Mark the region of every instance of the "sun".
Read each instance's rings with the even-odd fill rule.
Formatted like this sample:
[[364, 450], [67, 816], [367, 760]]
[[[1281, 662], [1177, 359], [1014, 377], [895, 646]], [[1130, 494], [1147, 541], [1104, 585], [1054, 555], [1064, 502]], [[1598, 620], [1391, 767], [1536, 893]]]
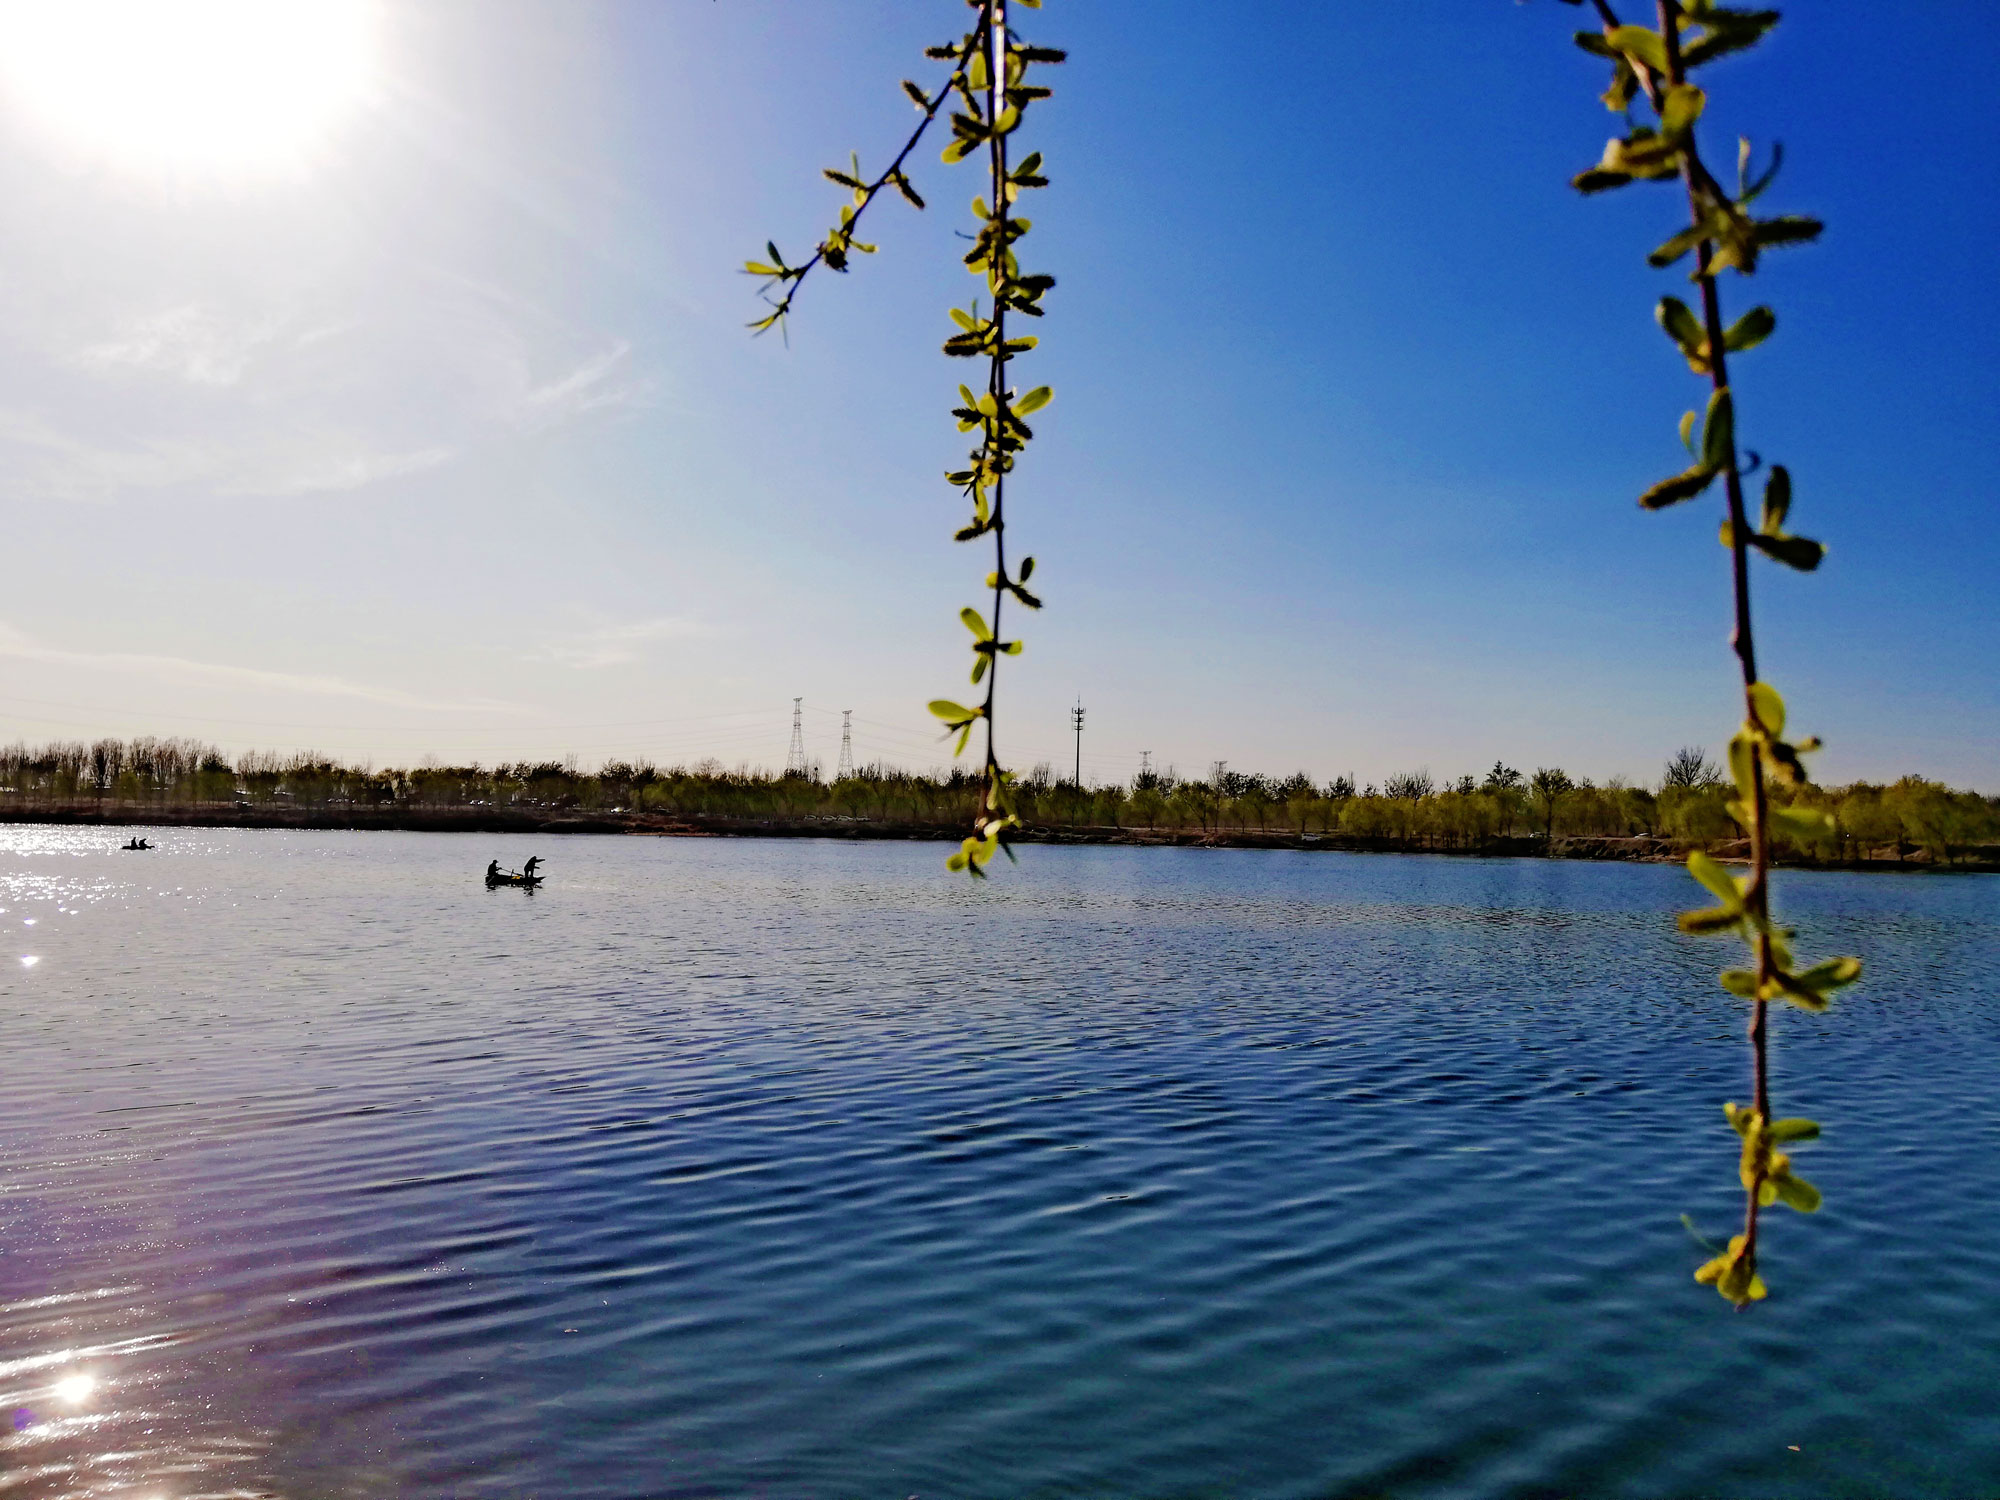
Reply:
[[195, 174], [281, 169], [302, 163], [367, 93], [373, 69], [375, 14], [369, 0], [0, 0], [0, 67], [10, 91], [40, 120], [77, 145], [123, 165]]

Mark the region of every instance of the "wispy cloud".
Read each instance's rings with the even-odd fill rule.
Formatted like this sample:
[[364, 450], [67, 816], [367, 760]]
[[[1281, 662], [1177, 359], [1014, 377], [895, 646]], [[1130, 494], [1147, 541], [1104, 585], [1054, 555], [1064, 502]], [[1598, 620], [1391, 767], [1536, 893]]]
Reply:
[[541, 423], [574, 416], [595, 409], [618, 406], [638, 406], [646, 404], [652, 392], [652, 381], [642, 378], [619, 378], [632, 352], [630, 343], [619, 339], [608, 349], [588, 359], [557, 379], [528, 389], [520, 400], [523, 414], [532, 422]]
[[119, 447], [100, 446], [66, 432], [33, 412], [0, 411], [0, 482], [20, 497], [93, 498], [121, 488], [165, 486], [198, 480], [214, 472], [216, 452], [202, 443], [184, 440], [141, 442]]
[[287, 474], [271, 474], [265, 477], [250, 476], [218, 486], [218, 493], [283, 495], [354, 489], [384, 479], [420, 472], [450, 461], [455, 451], [446, 447], [432, 447], [405, 453], [352, 454], [319, 460], [307, 459]]
[[75, 669], [137, 671], [175, 681], [225, 684], [280, 692], [351, 699], [411, 709], [447, 712], [528, 712], [523, 706], [493, 699], [438, 700], [389, 688], [381, 688], [330, 675], [288, 672], [145, 653], [77, 651], [45, 645], [10, 625], [0, 622], [0, 657], [49, 663]]
[[364, 440], [338, 433], [309, 432], [273, 434], [251, 444], [180, 439], [97, 442], [70, 434], [36, 413], [0, 410], [0, 493], [62, 499], [100, 499], [124, 492], [201, 485], [220, 495], [289, 495], [347, 490], [440, 466], [455, 456], [454, 448], [433, 446], [398, 452], [369, 451]]
[[553, 663], [576, 669], [600, 669], [640, 661], [643, 647], [657, 641], [707, 637], [715, 633], [711, 626], [678, 617], [659, 617], [620, 624], [606, 624], [558, 635], [526, 659]]
[[137, 370], [166, 374], [199, 386], [228, 387], [239, 383], [258, 349], [276, 337], [277, 327], [271, 322], [235, 323], [200, 305], [183, 305], [136, 320], [111, 339], [88, 346], [77, 353], [75, 362], [98, 371]]
[[349, 491], [438, 469], [463, 455], [492, 449], [581, 419], [652, 404], [657, 380], [636, 367], [632, 341], [492, 304], [489, 298], [461, 293], [412, 308], [340, 306], [306, 295], [282, 308], [224, 297], [164, 298], [143, 316], [67, 319], [38, 344], [51, 378], [13, 386], [11, 409], [0, 407], [0, 497], [99, 501], [171, 490], [220, 496], [303, 496]]

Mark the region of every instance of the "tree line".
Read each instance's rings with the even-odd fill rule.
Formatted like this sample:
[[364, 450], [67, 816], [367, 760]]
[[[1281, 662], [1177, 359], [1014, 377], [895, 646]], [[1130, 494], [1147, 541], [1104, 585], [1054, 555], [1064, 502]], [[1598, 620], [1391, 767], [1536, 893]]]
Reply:
[[[706, 761], [662, 768], [640, 758], [583, 770], [575, 759], [375, 769], [312, 751], [224, 753], [213, 745], [186, 739], [143, 737], [0, 747], [0, 807], [43, 812], [111, 808], [140, 815], [148, 809], [485, 809], [754, 821], [844, 820], [905, 827], [950, 828], [975, 813], [982, 793], [980, 773], [960, 767], [919, 773], [876, 762], [837, 780]], [[1467, 851], [1510, 841], [1653, 838], [1705, 848], [1746, 836], [1730, 809], [1734, 792], [1707, 754], [1689, 747], [1670, 757], [1651, 786], [1614, 777], [1602, 783], [1549, 766], [1525, 772], [1498, 761], [1484, 774], [1441, 779], [1419, 769], [1361, 786], [1349, 775], [1321, 784], [1302, 771], [1284, 777], [1234, 770], [1219, 761], [1200, 779], [1147, 770], [1123, 785], [1078, 785], [1040, 764], [1017, 781], [1023, 824], [1038, 829], [1219, 836], [1274, 835], [1338, 838], [1408, 848]], [[2000, 841], [2000, 799], [1910, 775], [1893, 782], [1787, 788], [1784, 803], [1825, 812], [1833, 820], [1826, 840], [1781, 841], [1792, 857], [1922, 859], [1947, 866]]]

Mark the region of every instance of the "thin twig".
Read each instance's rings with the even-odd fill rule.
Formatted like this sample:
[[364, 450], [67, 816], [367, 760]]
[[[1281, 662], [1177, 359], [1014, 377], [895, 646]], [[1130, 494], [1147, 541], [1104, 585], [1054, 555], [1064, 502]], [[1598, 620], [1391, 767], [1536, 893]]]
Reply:
[[[996, 407], [996, 425], [989, 427], [988, 446], [993, 458], [994, 492], [991, 520], [996, 555], [992, 627], [995, 645], [1002, 640], [1001, 618], [1007, 583], [1004, 540], [1004, 486], [1006, 467], [1006, 298], [999, 292], [1006, 279], [1007, 233], [1007, 133], [995, 128], [989, 139], [992, 189], [991, 208], [996, 226], [996, 241], [988, 260], [988, 285], [994, 295], [993, 340], [988, 389]], [[996, 127], [1005, 108], [1008, 57], [1005, 0], [987, 0], [984, 32], [989, 48], [988, 122]], [[986, 730], [986, 809], [989, 816], [996, 813], [998, 767], [994, 711], [1001, 651], [995, 649], [988, 657], [987, 689], [983, 711]]]
[[[1753, 1110], [1764, 1127], [1771, 1119], [1768, 1080], [1768, 1002], [1763, 998], [1775, 970], [1769, 927], [1769, 848], [1766, 828], [1768, 805], [1762, 744], [1752, 745], [1751, 883], [1745, 895], [1755, 931], [1756, 985], [1748, 1029], [1753, 1065]], [[1754, 689], [1758, 681], [1752, 620], [1748, 551], [1749, 529], [1732, 423], [1731, 437], [1723, 473], [1729, 517], [1734, 608], [1733, 648], [1739, 662], [1748, 718], [1760, 724]], [[1712, 269], [1712, 243], [1704, 237], [1696, 246], [1696, 282], [1700, 289], [1711, 387], [1716, 393], [1730, 390], [1719, 291]], [[1680, 155], [1692, 222], [1700, 224], [1705, 216], [1705, 199], [1720, 192], [1698, 156], [1691, 128]], [[1668, 67], [1666, 82], [1670, 88], [1686, 81], [1678, 27], [1680, 16], [1679, 0], [1657, 0], [1658, 24]], [[1744, 1257], [1754, 1275], [1764, 1154], [1760, 1152], [1745, 1194]], [[1648, 67], [1639, 71], [1650, 100], [1659, 103], [1659, 88]], [[1596, 0], [1601, 15], [1611, 15], [1606, 0]]]
[[[912, 134], [884, 172], [864, 189], [865, 196], [846, 225], [850, 230], [856, 226], [882, 189], [901, 174], [902, 165], [934, 121], [937, 112], [953, 91], [978, 43], [976, 34], [969, 37], [957, 55], [952, 73], [934, 97], [925, 104], [922, 118]], [[790, 287], [779, 302], [769, 304], [774, 310], [756, 330], [761, 333], [783, 322], [805, 278], [825, 257], [825, 243], [823, 239], [812, 256], [789, 277]]]
[[[1683, 172], [1688, 176], [1691, 190], [1696, 183], [1720, 200], [1726, 197], [1720, 184], [1702, 161], [1690, 130], [1682, 149]], [[1661, 107], [1664, 97], [1660, 77], [1650, 65], [1628, 55], [1628, 61], [1643, 92], [1657, 113]], [[1667, 49], [1675, 77], [1666, 81], [1670, 84], [1685, 81], [1679, 62], [1679, 33], [1663, 20], [1663, 44]], [[1592, 0], [1607, 37], [1622, 24], [1607, 0]], [[1699, 206], [1693, 205], [1698, 216]]]

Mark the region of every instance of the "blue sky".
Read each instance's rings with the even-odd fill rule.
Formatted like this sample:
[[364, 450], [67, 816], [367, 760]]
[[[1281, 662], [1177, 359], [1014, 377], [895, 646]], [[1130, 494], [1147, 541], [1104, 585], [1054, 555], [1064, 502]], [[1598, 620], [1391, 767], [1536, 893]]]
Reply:
[[[913, 118], [896, 85], [960, 20], [956, 4], [711, 0], [462, 4], [371, 11], [365, 83], [283, 162], [162, 161], [52, 119], [15, 78], [0, 106], [0, 478], [13, 566], [0, 617], [0, 736], [172, 733], [395, 762], [561, 756], [781, 762], [793, 695], [805, 696], [809, 749], [830, 766], [850, 707], [860, 756], [922, 767], [944, 759], [921, 704], [964, 685], [959, 605], [975, 601], [986, 553], [950, 543], [960, 507], [939, 476], [964, 450], [946, 412], [963, 369], [939, 354], [947, 306], [977, 290], [958, 262], [975, 173], [918, 154], [926, 214], [885, 203], [853, 275], [813, 277], [786, 344], [746, 336], [755, 288], [736, 268], [768, 238], [803, 252], [840, 202], [821, 165], [881, 162]], [[1737, 717], [1714, 504], [1646, 516], [1632, 497], [1678, 464], [1674, 423], [1701, 391], [1651, 321], [1655, 298], [1686, 283], [1644, 263], [1681, 208], [1665, 186], [1583, 201], [1565, 185], [1612, 132], [1598, 65], [1568, 43], [1581, 13], [1556, 3], [1140, 5], [1051, 0], [1027, 32], [1072, 53], [1027, 131], [1050, 163], [1024, 260], [1060, 278], [1023, 381], [1057, 389], [1010, 495], [1011, 537], [1038, 557], [1047, 603], [1003, 685], [1003, 755], [1067, 763], [1069, 704], [1086, 702], [1085, 774], [1122, 781], [1146, 748], [1162, 766], [1454, 775], [1506, 761], [1646, 780], [1680, 743], [1721, 744]], [[1789, 148], [1772, 206], [1826, 219], [1822, 245], [1775, 254], [1726, 304], [1772, 303], [1780, 332], [1737, 368], [1739, 430], [1797, 482], [1795, 526], [1832, 549], [1816, 577], [1756, 570], [1761, 656], [1836, 781], [1917, 772], [2000, 791], [2000, 514], [1992, 504], [2000, 335], [1992, 290], [2000, 121], [1983, 100], [2000, 56], [2000, 11], [1826, 0], [1794, 12], [1757, 54], [1710, 69], [1706, 143], [1724, 161], [1737, 131]]]

